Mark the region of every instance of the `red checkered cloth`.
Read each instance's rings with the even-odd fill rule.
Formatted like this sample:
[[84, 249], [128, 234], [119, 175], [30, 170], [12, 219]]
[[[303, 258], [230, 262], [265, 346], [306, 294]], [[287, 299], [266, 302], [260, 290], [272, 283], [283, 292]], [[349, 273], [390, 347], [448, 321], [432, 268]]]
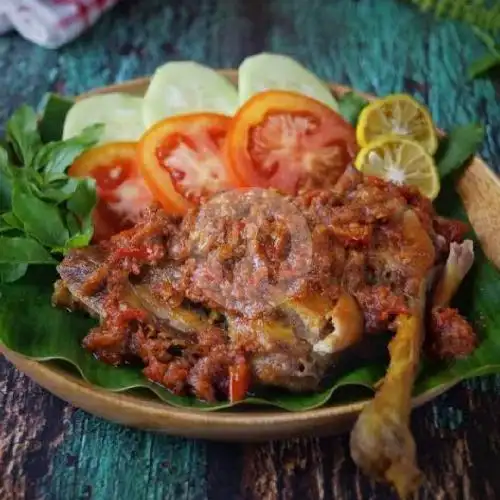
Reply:
[[0, 35], [12, 29], [16, 30], [25, 38], [37, 44], [47, 48], [57, 48], [74, 39], [90, 26], [95, 23], [101, 14], [116, 4], [120, 0], [0, 0]]

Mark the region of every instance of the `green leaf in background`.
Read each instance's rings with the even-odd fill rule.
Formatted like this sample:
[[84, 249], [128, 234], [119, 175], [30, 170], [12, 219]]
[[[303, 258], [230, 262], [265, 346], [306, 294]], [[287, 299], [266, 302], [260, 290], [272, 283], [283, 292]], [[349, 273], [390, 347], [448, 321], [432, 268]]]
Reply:
[[0, 264], [55, 264], [56, 262], [54, 258], [45, 250], [45, 248], [36, 241], [32, 239], [24, 237], [14, 237], [10, 238], [0, 236]]
[[[0, 284], [5, 283], [9, 283], [14, 282], [23, 277], [26, 273], [28, 268], [28, 264], [0, 264]], [[0, 290], [0, 302], [2, 297]]]
[[42, 144], [38, 130], [37, 115], [33, 109], [24, 105], [17, 109], [7, 123], [7, 139], [11, 145], [17, 158], [22, 165], [30, 165], [33, 160], [36, 153]]
[[500, 66], [500, 54], [486, 54], [472, 63], [471, 63], [467, 70], [469, 78], [474, 79], [484, 75], [491, 70], [495, 68]]
[[28, 234], [33, 236], [44, 245], [51, 247], [64, 247], [66, 241], [69, 237], [68, 231], [63, 222], [59, 208], [55, 205], [43, 201], [36, 196], [30, 189], [26, 182], [19, 180], [15, 180], [12, 195], [12, 207], [14, 215], [22, 222], [25, 230]]
[[96, 144], [103, 129], [103, 125], [94, 125], [84, 129], [81, 134], [76, 137], [63, 141], [48, 143], [41, 147], [34, 160], [34, 168], [37, 170], [43, 170], [46, 183], [49, 182], [61, 174], [66, 172], [67, 168], [73, 163], [75, 159], [92, 146]]
[[12, 177], [11, 168], [9, 164], [9, 159], [7, 151], [2, 147], [0, 145], [0, 213], [5, 210], [9, 210], [11, 206]]
[[408, 0], [424, 12], [429, 12], [439, 19], [447, 19], [460, 21], [470, 26], [476, 27], [489, 32], [494, 33], [500, 32], [500, 17], [498, 14], [498, 6], [495, 0], [458, 0]]
[[74, 101], [68, 98], [55, 94], [47, 94], [45, 98], [45, 104], [43, 108], [42, 118], [39, 124], [39, 131], [43, 142], [47, 143], [61, 140], [65, 118], [69, 110], [73, 106]]
[[339, 111], [342, 116], [350, 123], [354, 126], [356, 126], [359, 115], [361, 111], [368, 103], [368, 101], [357, 93], [351, 91], [344, 94], [338, 99]]
[[487, 33], [476, 27], [472, 28], [476, 35], [485, 45], [490, 52], [471, 63], [468, 69], [468, 76], [472, 79], [482, 76], [493, 68], [500, 66], [500, 46], [497, 46], [493, 37]]
[[483, 142], [485, 133], [483, 125], [471, 123], [471, 124], [457, 126], [451, 130], [449, 134], [442, 139], [436, 155], [436, 163], [441, 179], [452, 173], [460, 169], [472, 156], [476, 154]]

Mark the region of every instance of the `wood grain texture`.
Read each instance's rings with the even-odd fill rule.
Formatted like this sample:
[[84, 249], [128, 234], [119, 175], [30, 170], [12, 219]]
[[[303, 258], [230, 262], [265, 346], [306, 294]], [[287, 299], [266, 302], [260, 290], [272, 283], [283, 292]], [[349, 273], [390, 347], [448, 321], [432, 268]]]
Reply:
[[[485, 50], [465, 26], [448, 22], [438, 22], [395, 0], [146, 0], [125, 0], [79, 40], [56, 52], [34, 47], [12, 35], [0, 39], [0, 125], [19, 102], [37, 104], [45, 91], [54, 90], [76, 95], [91, 88], [148, 74], [159, 64], [169, 59], [194, 59], [216, 67], [236, 67], [245, 55], [263, 50], [283, 52], [296, 56], [324, 78], [377, 94], [406, 90], [428, 103], [437, 122], [442, 128], [476, 119], [487, 124], [487, 138], [482, 153], [488, 163], [499, 172], [500, 148], [500, 83], [489, 80], [468, 81], [465, 70], [469, 62]], [[349, 458], [346, 437], [247, 446], [198, 443], [120, 428], [78, 411], [74, 413], [0, 360], [0, 499], [17, 499], [162, 499], [191, 498], [224, 499], [388, 499], [394, 497], [385, 487], [375, 486], [358, 474]], [[424, 499], [492, 499], [500, 497], [500, 378], [489, 377], [458, 386], [432, 404], [416, 411], [412, 419], [419, 449], [419, 460], [429, 480], [418, 497]], [[168, 485], [181, 485], [178, 493]], [[160, 469], [162, 462], [173, 469]]]

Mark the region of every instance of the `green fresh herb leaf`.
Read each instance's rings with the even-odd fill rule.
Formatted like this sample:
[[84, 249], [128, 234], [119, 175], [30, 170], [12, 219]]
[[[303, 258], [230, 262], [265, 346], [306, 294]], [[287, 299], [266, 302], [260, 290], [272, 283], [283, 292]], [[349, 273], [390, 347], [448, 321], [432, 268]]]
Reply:
[[496, 45], [495, 40], [491, 35], [483, 30], [476, 26], [473, 26], [472, 29], [474, 33], [483, 43], [487, 47], [489, 51], [496, 55], [500, 56], [500, 48]]
[[79, 247], [88, 245], [93, 235], [94, 229], [92, 219], [92, 214], [97, 201], [95, 180], [88, 178], [79, 179], [79, 184], [72, 197], [68, 200], [67, 205], [68, 209], [76, 216], [80, 223], [80, 229], [76, 232], [70, 232], [70, 238], [66, 245], [66, 249]]
[[55, 205], [51, 204], [40, 199], [34, 194], [31, 191], [26, 183], [16, 180], [14, 184], [12, 199], [13, 214], [21, 221], [27, 234], [34, 237], [40, 242], [50, 248], [57, 247], [64, 247], [66, 241], [69, 237], [68, 232], [63, 222], [59, 208]]
[[56, 183], [51, 183], [37, 194], [41, 199], [59, 204], [67, 200], [73, 196], [79, 184], [79, 180], [75, 178], [70, 178], [66, 177], [65, 180], [59, 181]]
[[11, 206], [12, 175], [11, 168], [7, 151], [2, 147], [0, 147], [0, 213], [5, 210], [9, 210]]
[[65, 141], [49, 143], [43, 146], [39, 151], [34, 161], [34, 165], [37, 170], [43, 170], [46, 182], [51, 182], [54, 178], [58, 179], [74, 161], [80, 155], [98, 142], [101, 133], [103, 129], [103, 125], [94, 125], [84, 129], [80, 135]]
[[74, 103], [71, 99], [66, 98], [56, 94], [47, 94], [45, 98], [45, 104], [42, 116], [39, 125], [39, 129], [42, 140], [45, 143], [61, 140], [62, 136], [64, 123], [67, 113]]
[[0, 236], [0, 264], [54, 264], [58, 262], [47, 252], [43, 246], [33, 239], [22, 237], [10, 237]]
[[[0, 231], [7, 255], [5, 262], [0, 259], [0, 278], [1, 282], [14, 281], [25, 274], [27, 265], [37, 263], [33, 253], [36, 244], [39, 259], [55, 262], [49, 252], [65, 252], [71, 248], [87, 245], [93, 236], [92, 211], [96, 202], [96, 189], [93, 181], [67, 177], [66, 170], [78, 156], [97, 142], [103, 128], [102, 124], [88, 127], [78, 136], [67, 140], [42, 144], [37, 125], [37, 116], [33, 109], [23, 106], [16, 111], [7, 124], [7, 143], [0, 147]], [[48, 100], [43, 121], [44, 136], [59, 139], [65, 116], [70, 106], [65, 100], [53, 96]], [[13, 262], [12, 244], [20, 250], [16, 253], [18, 260]], [[56, 133], [54, 127], [60, 129]], [[54, 124], [54, 119], [60, 123]], [[49, 130], [50, 122], [53, 128]]]
[[2, 213], [1, 220], [2, 220], [12, 229], [14, 229], [24, 231], [24, 227], [21, 221], [11, 212], [7, 212], [3, 214]]
[[93, 234], [93, 226], [87, 224], [82, 230], [69, 238], [66, 243], [63, 249], [61, 249], [62, 253], [66, 254], [70, 250], [74, 248], [79, 248], [87, 246], [92, 238]]
[[455, 127], [447, 136], [443, 138], [436, 155], [436, 162], [441, 179], [452, 173], [460, 169], [467, 161], [472, 156], [477, 153], [484, 139], [484, 129], [482, 125], [478, 124], [469, 124]]
[[78, 186], [73, 196], [68, 201], [67, 205], [69, 210], [81, 218], [84, 218], [90, 215], [97, 201], [96, 188], [95, 180], [91, 178], [78, 179]]
[[470, 79], [474, 79], [484, 75], [486, 73], [495, 68], [500, 66], [500, 55], [490, 54], [485, 54], [485, 55], [471, 63], [467, 70], [468, 75]]
[[17, 109], [7, 123], [7, 138], [13, 149], [15, 154], [21, 165], [30, 166], [37, 151], [41, 145], [41, 141], [37, 126], [37, 115], [33, 109], [25, 105]]
[[500, 47], [496, 45], [493, 37], [487, 33], [476, 27], [472, 28], [476, 35], [485, 45], [490, 52], [476, 60], [469, 66], [467, 71], [470, 79], [473, 79], [482, 76], [489, 71], [496, 67], [500, 66]]
[[[0, 264], [0, 284], [5, 283], [10, 283], [14, 282], [23, 277], [26, 273], [28, 268], [28, 264]], [[0, 294], [0, 301], [1, 299], [1, 292]]]
[[76, 215], [69, 211], [66, 215], [66, 225], [68, 228], [69, 234], [72, 235], [79, 233], [80, 229], [80, 224]]
[[500, 30], [500, 20], [498, 13], [496, 0], [409, 0], [423, 12], [430, 12], [438, 19], [448, 19], [454, 21], [461, 21], [474, 29], [482, 29], [497, 34]]
[[6, 222], [2, 219], [0, 217], [0, 233], [4, 233], [9, 232], [17, 230], [11, 226]]
[[79, 156], [89, 148], [96, 144], [103, 129], [102, 125], [94, 125], [84, 129], [79, 136], [63, 141], [49, 143], [42, 146], [38, 151], [33, 162], [33, 166], [36, 170], [44, 172], [46, 182], [50, 182], [55, 178], [59, 178], [75, 160]]
[[348, 121], [354, 126], [356, 126], [359, 115], [362, 110], [368, 103], [368, 101], [358, 94], [352, 92], [348, 92], [342, 96], [338, 99], [339, 109], [340, 114]]

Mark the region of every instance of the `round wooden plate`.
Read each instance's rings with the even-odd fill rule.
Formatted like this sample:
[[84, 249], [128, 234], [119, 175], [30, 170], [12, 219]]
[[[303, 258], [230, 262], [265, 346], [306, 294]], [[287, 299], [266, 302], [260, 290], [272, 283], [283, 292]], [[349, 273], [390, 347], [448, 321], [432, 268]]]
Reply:
[[[109, 420], [143, 429], [161, 431], [176, 435], [227, 441], [258, 441], [307, 435], [330, 435], [344, 432], [350, 428], [366, 402], [332, 405], [300, 413], [293, 413], [275, 409], [265, 410], [254, 410], [250, 408], [229, 410], [218, 412], [203, 412], [199, 410], [176, 408], [144, 395], [111, 392], [88, 384], [79, 377], [50, 362], [39, 362], [31, 360], [11, 351], [0, 345], [1, 352], [19, 369], [47, 390], [78, 407]], [[470, 219], [487, 255], [496, 265], [500, 265], [500, 182], [480, 158], [476, 157], [458, 182], [457, 188], [466, 208]], [[143, 96], [149, 81], [148, 77], [95, 90], [85, 95], [120, 91]], [[454, 384], [448, 384], [428, 391], [413, 400], [414, 407], [423, 404], [449, 389]], [[331, 85], [332, 91], [338, 95], [348, 92], [348, 88], [337, 85]], [[223, 71], [233, 81], [237, 80], [235, 71]]]

